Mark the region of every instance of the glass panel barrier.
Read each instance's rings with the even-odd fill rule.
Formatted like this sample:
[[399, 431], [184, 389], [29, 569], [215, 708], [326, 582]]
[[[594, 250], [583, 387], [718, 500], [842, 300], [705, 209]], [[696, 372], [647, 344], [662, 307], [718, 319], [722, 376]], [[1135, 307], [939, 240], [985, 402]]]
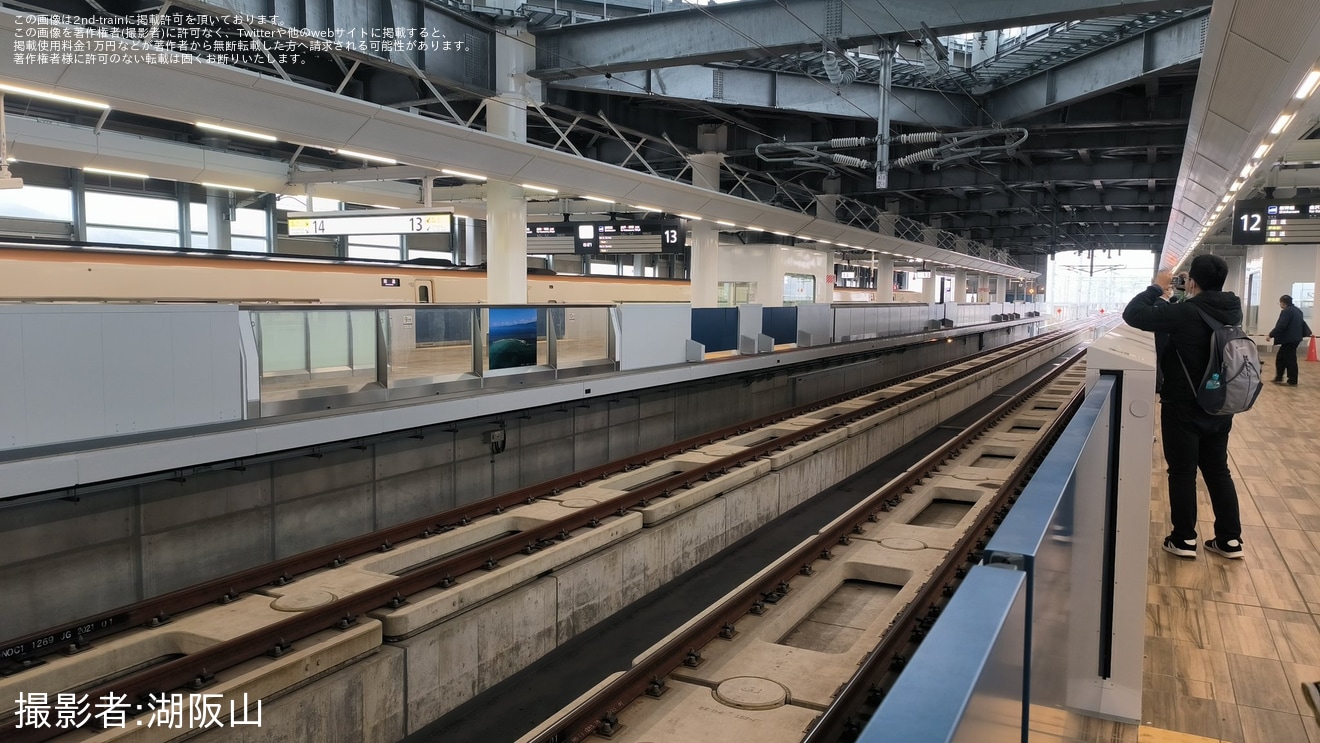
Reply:
[[370, 310], [350, 311], [351, 337], [351, 352], [350, 361], [352, 368], [356, 371], [365, 371], [374, 370], [377, 366], [377, 347], [376, 338], [377, 312]]
[[473, 327], [475, 308], [410, 308], [387, 310], [389, 334], [390, 387], [411, 386], [457, 380], [474, 373]]
[[307, 372], [306, 346], [307, 342], [305, 312], [263, 312], [256, 315], [258, 323], [257, 335], [260, 352], [262, 377], [267, 377]]
[[556, 368], [571, 368], [611, 361], [609, 308], [604, 307], [550, 308], [549, 313], [556, 340]]
[[312, 311], [307, 313], [310, 371], [314, 374], [330, 374], [349, 371], [350, 366], [349, 349], [349, 313], [344, 311]]

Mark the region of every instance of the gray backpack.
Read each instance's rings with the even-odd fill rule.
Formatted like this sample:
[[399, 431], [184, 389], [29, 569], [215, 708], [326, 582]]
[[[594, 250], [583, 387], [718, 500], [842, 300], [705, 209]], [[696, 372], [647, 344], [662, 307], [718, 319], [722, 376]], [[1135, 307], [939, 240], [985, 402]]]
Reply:
[[1192, 379], [1179, 354], [1179, 360], [1190, 385], [1195, 391], [1197, 402], [1204, 411], [1213, 415], [1230, 415], [1247, 411], [1251, 408], [1263, 387], [1260, 362], [1255, 342], [1250, 339], [1240, 325], [1224, 325], [1193, 304], [1191, 305], [1212, 329], [1210, 360], [1198, 386]]

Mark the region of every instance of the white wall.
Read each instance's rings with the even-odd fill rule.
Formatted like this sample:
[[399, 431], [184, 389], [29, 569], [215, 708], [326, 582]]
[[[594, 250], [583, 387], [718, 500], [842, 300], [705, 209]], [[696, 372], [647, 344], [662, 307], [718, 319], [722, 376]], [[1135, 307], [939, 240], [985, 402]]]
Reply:
[[1266, 245], [1262, 255], [1262, 294], [1257, 332], [1263, 336], [1273, 329], [1280, 312], [1278, 301], [1279, 296], [1293, 293], [1293, 283], [1316, 282], [1320, 267], [1320, 245]]
[[718, 259], [718, 282], [753, 282], [757, 284], [754, 302], [767, 307], [783, 307], [783, 277], [787, 273], [808, 274], [815, 276], [815, 302], [826, 303], [831, 301], [830, 287], [824, 282], [830, 268], [829, 254], [821, 251], [766, 244], [739, 245], [735, 244], [720, 244]]

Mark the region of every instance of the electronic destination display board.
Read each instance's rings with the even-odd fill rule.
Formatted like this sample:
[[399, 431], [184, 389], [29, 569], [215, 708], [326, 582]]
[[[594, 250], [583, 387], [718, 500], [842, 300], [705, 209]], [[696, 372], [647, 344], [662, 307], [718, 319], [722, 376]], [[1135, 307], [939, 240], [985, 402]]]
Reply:
[[1302, 199], [1280, 200], [1258, 199], [1236, 201], [1234, 208], [1232, 243], [1242, 245], [1273, 244], [1320, 244], [1320, 199]]
[[573, 237], [575, 252], [579, 254], [607, 253], [626, 249], [613, 246], [612, 241], [620, 237], [633, 236], [659, 236], [661, 252], [682, 252], [686, 243], [686, 229], [682, 221], [677, 219], [661, 220], [622, 220], [597, 222], [529, 223], [526, 232], [528, 238], [547, 237]]

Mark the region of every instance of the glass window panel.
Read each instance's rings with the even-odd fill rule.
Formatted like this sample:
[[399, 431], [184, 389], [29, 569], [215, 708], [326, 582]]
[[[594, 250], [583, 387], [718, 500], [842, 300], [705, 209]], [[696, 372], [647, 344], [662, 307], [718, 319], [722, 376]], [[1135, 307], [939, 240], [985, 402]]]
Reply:
[[619, 270], [618, 265], [612, 262], [589, 261], [589, 275], [608, 275], [615, 276], [619, 275]]
[[85, 195], [88, 224], [177, 230], [179, 226], [178, 206], [175, 200], [89, 191]]
[[622, 274], [624, 276], [636, 276], [636, 267], [630, 263], [626, 263], [621, 266]]
[[37, 219], [71, 222], [73, 213], [72, 196], [70, 190], [64, 189], [27, 185], [20, 189], [0, 191], [0, 216], [7, 217]]
[[351, 245], [348, 246], [348, 258], [359, 258], [383, 260], [401, 260], [401, 249]]
[[179, 247], [179, 237], [177, 233], [170, 232], [111, 227], [88, 226], [87, 231], [88, 242], [114, 243], [166, 247]]
[[231, 234], [265, 238], [267, 234], [267, 222], [265, 209], [240, 208], [235, 210], [236, 218], [231, 224]]
[[453, 261], [453, 252], [448, 252], [410, 249], [408, 252], [408, 259], [443, 259]]
[[192, 232], [191, 235], [191, 244], [193, 248], [204, 250], [209, 249], [209, 235], [205, 233]]
[[191, 231], [205, 233], [209, 232], [209, 215], [206, 203], [199, 203], [193, 202], [189, 204], [189, 226]]
[[235, 252], [240, 252], [263, 253], [268, 252], [268, 246], [265, 238], [235, 237], [231, 237], [231, 250]]

